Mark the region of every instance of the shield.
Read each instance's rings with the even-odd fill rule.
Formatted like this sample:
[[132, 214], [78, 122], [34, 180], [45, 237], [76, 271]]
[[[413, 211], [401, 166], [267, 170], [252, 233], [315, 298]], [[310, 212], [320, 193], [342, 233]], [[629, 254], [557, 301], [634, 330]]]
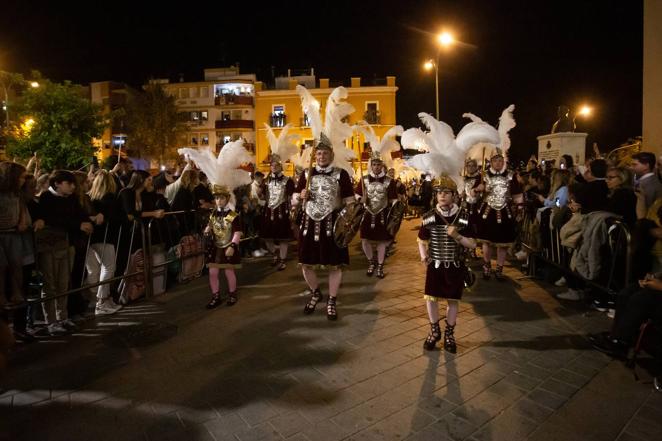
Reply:
[[363, 204], [357, 203], [353, 203], [342, 209], [337, 218], [334, 225], [334, 240], [337, 246], [341, 248], [347, 247], [359, 230], [363, 216], [365, 212], [365, 208]]
[[387, 218], [386, 229], [389, 234], [394, 237], [399, 230], [403, 218], [406, 210], [406, 206], [402, 201], [398, 200], [391, 206], [388, 212]]

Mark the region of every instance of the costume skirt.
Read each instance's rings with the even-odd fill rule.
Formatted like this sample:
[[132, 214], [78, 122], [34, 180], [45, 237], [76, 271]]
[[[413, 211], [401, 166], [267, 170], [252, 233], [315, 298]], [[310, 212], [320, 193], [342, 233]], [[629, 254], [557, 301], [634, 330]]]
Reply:
[[227, 248], [220, 248], [211, 243], [207, 249], [207, 266], [210, 268], [241, 268], [241, 260], [240, 251], [236, 248], [232, 257], [227, 257], [225, 254]]
[[437, 268], [435, 268], [435, 262], [432, 262], [427, 266], [425, 288], [425, 295], [429, 300], [433, 300], [441, 298], [457, 300], [461, 299], [464, 288], [464, 280], [467, 269], [463, 263], [458, 267], [453, 264], [446, 268], [443, 263]]
[[499, 247], [507, 247], [513, 244], [516, 238], [516, 226], [513, 212], [507, 207], [500, 210], [495, 210], [484, 203], [480, 210], [480, 214], [477, 237], [480, 242]]
[[263, 216], [261, 220], [260, 229], [260, 237], [264, 239], [289, 241], [294, 239], [294, 236], [292, 232], [288, 209], [287, 209], [286, 204], [282, 204], [274, 209], [269, 208], [265, 208]]
[[321, 221], [317, 222], [304, 215], [302, 224], [299, 230], [299, 238], [298, 255], [300, 264], [321, 268], [329, 267], [335, 268], [349, 264], [349, 253], [347, 248], [339, 248], [334, 241], [333, 232], [333, 224], [338, 214], [334, 212]]
[[394, 238], [386, 231], [387, 214], [387, 210], [385, 209], [376, 215], [374, 215], [367, 211], [365, 211], [360, 227], [360, 238], [378, 242], [390, 241]]

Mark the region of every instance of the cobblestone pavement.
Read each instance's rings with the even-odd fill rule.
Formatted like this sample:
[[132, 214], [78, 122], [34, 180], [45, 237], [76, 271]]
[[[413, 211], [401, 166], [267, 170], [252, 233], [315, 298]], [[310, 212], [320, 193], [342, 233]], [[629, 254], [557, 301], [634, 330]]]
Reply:
[[240, 274], [240, 300], [236, 307], [205, 311], [208, 291], [203, 278], [161, 296], [126, 308], [119, 314], [88, 322], [81, 332], [66, 338], [51, 338], [16, 348], [0, 389], [0, 440], [194, 440], [450, 440], [662, 440], [662, 394], [654, 393], [645, 372], [640, 383], [624, 365], [592, 350], [582, 336], [587, 332], [607, 329], [610, 321], [600, 313], [586, 313], [573, 305], [560, 304], [550, 293], [560, 289], [525, 278], [515, 268], [506, 268], [507, 282], [481, 281], [464, 299], [456, 331], [459, 347], [457, 356], [440, 351], [426, 353], [421, 346], [429, 328], [421, 295], [425, 269], [419, 264], [415, 242], [415, 221], [404, 222], [396, 252], [387, 262], [387, 278], [380, 280], [364, 276], [366, 264], [357, 245], [352, 247], [352, 264], [341, 287], [338, 322], [328, 322], [321, 307], [311, 316], [303, 315], [304, 287], [298, 268], [292, 262], [284, 272], [274, 272], [265, 260], [246, 264]]

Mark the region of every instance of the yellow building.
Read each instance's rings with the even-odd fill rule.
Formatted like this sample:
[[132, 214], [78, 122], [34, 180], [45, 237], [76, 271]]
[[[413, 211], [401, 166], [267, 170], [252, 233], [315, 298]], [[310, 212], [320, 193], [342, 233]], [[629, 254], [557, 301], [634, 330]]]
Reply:
[[[257, 81], [255, 85], [255, 149], [257, 169], [265, 172], [269, 170], [268, 158], [270, 149], [266, 134], [265, 123], [269, 124], [278, 137], [279, 128], [287, 124], [292, 124], [291, 133], [298, 133], [301, 137], [300, 144], [312, 144], [312, 133], [304, 117], [300, 98], [295, 89], [297, 84], [303, 84], [321, 104], [322, 113], [329, 95], [336, 86], [326, 78], [315, 79], [314, 70], [305, 75], [291, 76], [276, 78], [275, 89], [266, 89], [264, 83]], [[389, 76], [384, 79], [371, 81], [374, 85], [362, 84], [361, 78], [352, 76], [347, 100], [357, 110], [349, 116], [349, 123], [354, 124], [362, 120], [372, 125], [377, 136], [381, 137], [388, 130], [396, 124], [396, 93], [395, 76]], [[363, 152], [364, 139], [362, 135], [356, 133], [353, 138], [347, 141], [347, 145], [352, 147], [358, 155], [360, 149], [363, 154], [363, 167], [365, 171], [367, 152]], [[293, 164], [287, 164], [284, 171], [289, 175], [293, 174]], [[358, 170], [358, 163], [354, 168]]]

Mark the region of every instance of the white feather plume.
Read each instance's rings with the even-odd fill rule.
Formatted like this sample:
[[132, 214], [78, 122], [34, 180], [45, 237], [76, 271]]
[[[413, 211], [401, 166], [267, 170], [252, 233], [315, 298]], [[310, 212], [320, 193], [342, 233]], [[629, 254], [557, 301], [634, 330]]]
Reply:
[[479, 142], [490, 142], [499, 140], [498, 131], [471, 113], [472, 122], [463, 127], [455, 138], [452, 128], [447, 124], [438, 120], [426, 113], [420, 113], [419, 117], [428, 129], [428, 132], [419, 132], [412, 131], [410, 136], [405, 139], [406, 131], [403, 135], [402, 141], [405, 146], [405, 141], [424, 142], [428, 148], [428, 153], [416, 155], [408, 161], [409, 165], [436, 178], [446, 174], [450, 177], [460, 186], [462, 181], [461, 175], [467, 151], [475, 144]]
[[210, 183], [227, 187], [231, 192], [237, 187], [251, 183], [250, 173], [239, 168], [241, 165], [253, 162], [253, 158], [245, 148], [243, 139], [229, 142], [224, 145], [216, 158], [210, 147], [198, 149], [192, 148], [182, 148], [178, 149], [178, 153], [182, 155], [187, 155], [208, 178]]
[[344, 169], [353, 177], [354, 172], [351, 161], [357, 157], [353, 149], [347, 147], [345, 141], [352, 136], [354, 128], [342, 120], [355, 111], [355, 108], [350, 104], [344, 101], [348, 95], [347, 89], [343, 87], [338, 87], [330, 94], [326, 104], [323, 132], [331, 142], [334, 154], [333, 166]]
[[513, 114], [516, 105], [512, 104], [505, 109], [504, 109], [499, 119], [499, 123], [498, 130], [500, 137], [500, 147], [503, 151], [505, 156], [510, 147], [511, 143], [509, 135], [509, 131], [516, 126], [516, 123]]
[[297, 134], [290, 134], [291, 124], [284, 126], [278, 136], [276, 136], [271, 127], [265, 123], [265, 125], [267, 132], [267, 137], [270, 145], [271, 153], [280, 157], [283, 162], [290, 160], [298, 153], [299, 149], [296, 144], [296, 141], [301, 137]]
[[400, 151], [400, 145], [395, 138], [397, 136], [402, 136], [404, 131], [402, 126], [395, 126], [389, 129], [383, 136], [381, 140], [378, 139], [372, 126], [368, 125], [367, 123], [363, 123], [356, 126], [356, 127], [364, 136], [366, 140], [370, 145], [373, 152], [378, 152], [380, 155], [384, 164], [387, 169], [393, 167], [393, 162], [392, 153], [395, 152]]
[[302, 104], [302, 109], [308, 118], [314, 139], [319, 139], [322, 132], [322, 121], [320, 111], [320, 104], [304, 86], [298, 85], [297, 84], [296, 89], [301, 98]]

